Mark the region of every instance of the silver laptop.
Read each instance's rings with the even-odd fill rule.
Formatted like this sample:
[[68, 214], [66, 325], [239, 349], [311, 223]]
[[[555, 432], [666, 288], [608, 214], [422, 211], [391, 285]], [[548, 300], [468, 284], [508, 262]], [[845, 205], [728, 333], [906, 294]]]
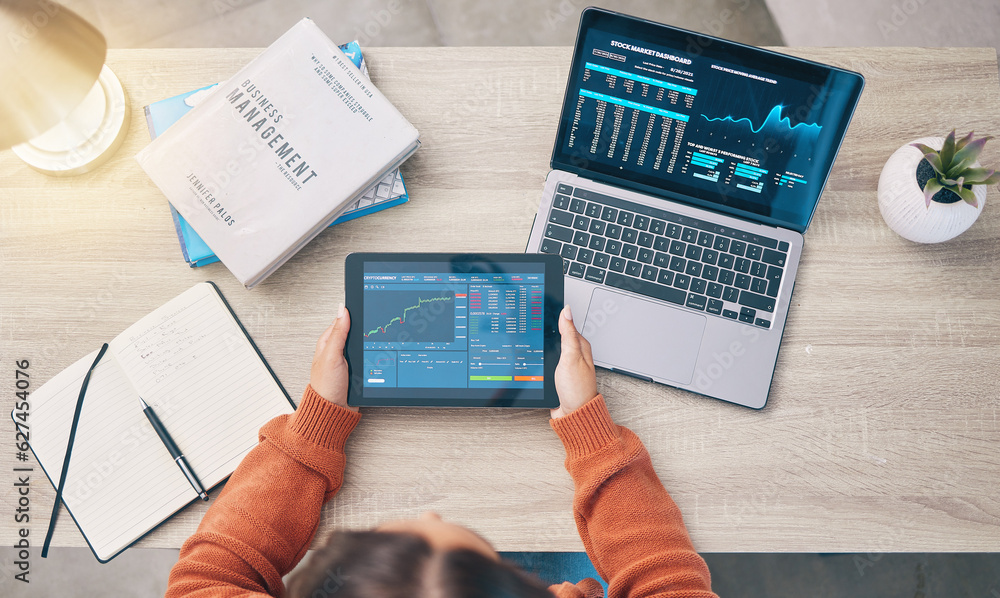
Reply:
[[543, 198], [529, 238], [527, 252], [559, 253], [564, 258], [565, 294], [578, 328], [592, 344], [597, 366], [754, 408], [766, 403], [806, 232], [865, 83], [860, 74], [591, 7], [583, 12]]

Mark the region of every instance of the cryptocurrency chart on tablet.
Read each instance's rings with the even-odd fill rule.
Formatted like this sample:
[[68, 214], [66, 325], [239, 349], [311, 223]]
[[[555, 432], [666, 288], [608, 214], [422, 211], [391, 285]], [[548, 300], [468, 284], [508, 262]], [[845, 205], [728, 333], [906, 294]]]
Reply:
[[540, 266], [532, 264], [511, 264], [515, 271], [462, 273], [429, 271], [420, 264], [399, 264], [398, 271], [365, 272], [364, 277], [364, 388], [373, 390], [380, 388], [441, 389], [456, 388], [542, 388], [544, 376], [544, 344], [543, 321], [544, 275]]
[[563, 151], [572, 156], [607, 167], [711, 192], [757, 206], [762, 214], [775, 202], [790, 204], [806, 196], [811, 185], [821, 185], [825, 176], [834, 127], [822, 122], [835, 113], [838, 119], [843, 105], [827, 106], [829, 97], [821, 86], [653, 44], [633, 41], [599, 30], [589, 31], [584, 48], [584, 62], [568, 100], [574, 102]]

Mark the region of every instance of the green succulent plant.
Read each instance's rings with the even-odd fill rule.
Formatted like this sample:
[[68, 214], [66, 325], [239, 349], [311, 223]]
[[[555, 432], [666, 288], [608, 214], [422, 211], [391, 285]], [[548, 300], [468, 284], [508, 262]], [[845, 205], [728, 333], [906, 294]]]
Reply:
[[974, 207], [978, 208], [978, 201], [971, 188], [972, 185], [993, 184], [1000, 182], [1000, 175], [995, 170], [979, 167], [973, 167], [988, 140], [993, 138], [988, 136], [973, 140], [973, 132], [956, 141], [956, 132], [954, 129], [946, 138], [940, 151], [919, 143], [910, 144], [922, 152], [935, 173], [926, 183], [923, 190], [928, 209], [933, 196], [943, 189], [949, 190]]

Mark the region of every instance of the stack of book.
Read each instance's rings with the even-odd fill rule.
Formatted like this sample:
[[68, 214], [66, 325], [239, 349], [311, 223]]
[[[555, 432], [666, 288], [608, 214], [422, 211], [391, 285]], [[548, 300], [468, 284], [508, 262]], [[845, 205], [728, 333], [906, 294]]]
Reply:
[[[366, 191], [364, 195], [350, 206], [331, 226], [407, 202], [409, 198], [400, 170], [397, 168], [385, 175], [377, 184]], [[146, 120], [151, 139], [156, 138], [219, 86], [215, 84], [153, 103], [145, 107]], [[193, 268], [220, 261], [218, 257], [176, 210], [171, 205], [170, 210], [184, 260]], [[365, 77], [369, 77], [368, 68], [357, 40], [352, 42], [338, 46]]]
[[327, 226], [408, 201], [398, 168], [419, 146], [418, 132], [368, 80], [366, 66], [356, 41], [338, 48], [308, 19], [304, 19], [227, 82], [151, 104], [145, 112], [153, 141], [136, 158], [169, 200], [185, 260], [194, 267], [220, 259], [248, 289], [262, 281]]

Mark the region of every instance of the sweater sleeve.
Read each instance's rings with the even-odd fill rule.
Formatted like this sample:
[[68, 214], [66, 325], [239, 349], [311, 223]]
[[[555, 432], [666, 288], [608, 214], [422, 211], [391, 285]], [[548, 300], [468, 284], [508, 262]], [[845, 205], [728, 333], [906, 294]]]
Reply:
[[322, 507], [341, 487], [345, 465], [344, 444], [360, 418], [360, 414], [328, 402], [309, 386], [295, 414], [276, 417], [261, 428], [258, 445], [243, 459], [205, 515], [196, 532], [182, 546], [179, 562], [171, 570], [166, 598], [184, 597], [281, 596], [285, 593], [282, 579], [304, 555], [317, 530]]
[[549, 421], [567, 450], [566, 467], [575, 482], [574, 517], [587, 552], [599, 574], [608, 581], [610, 598], [707, 598], [716, 596], [711, 590], [710, 574], [704, 561], [694, 550], [678, 508], [654, 472], [648, 452], [635, 434], [626, 428], [613, 424], [602, 395], [598, 396], [567, 416]]

